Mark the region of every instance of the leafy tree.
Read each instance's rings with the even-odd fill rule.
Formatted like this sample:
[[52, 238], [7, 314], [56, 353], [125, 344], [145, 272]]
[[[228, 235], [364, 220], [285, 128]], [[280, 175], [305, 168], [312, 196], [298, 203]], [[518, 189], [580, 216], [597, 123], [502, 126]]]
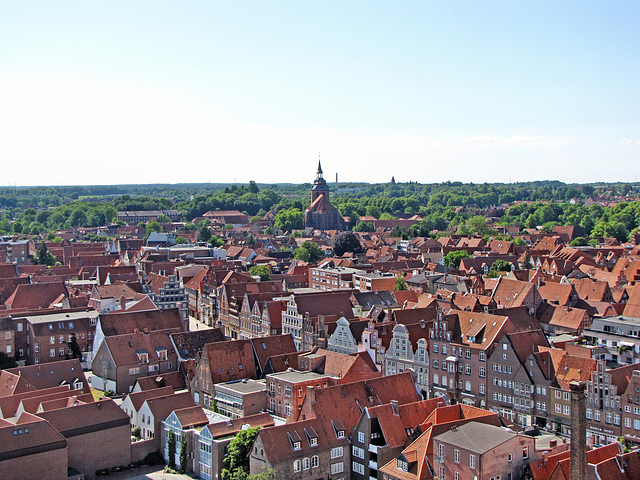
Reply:
[[16, 233], [22, 233], [23, 229], [23, 227], [22, 223], [18, 222], [15, 222], [13, 225], [13, 232]]
[[160, 232], [162, 231], [162, 227], [158, 221], [157, 220], [153, 220], [146, 225], [146, 228], [147, 236], [152, 232]]
[[71, 358], [74, 359], [78, 359], [82, 358], [82, 353], [80, 347], [77, 342], [75, 334], [72, 333], [70, 339], [68, 343], [68, 349], [71, 350]]
[[533, 269], [533, 264], [530, 255], [527, 253], [526, 252], [521, 267], [522, 268], [527, 270], [532, 269]]
[[492, 278], [497, 277], [503, 272], [507, 272], [511, 271], [512, 264], [505, 260], [499, 259], [493, 263], [487, 275], [487, 276]]
[[250, 275], [255, 276], [259, 276], [261, 281], [269, 281], [271, 278], [271, 271], [269, 267], [265, 265], [254, 265], [249, 270]]
[[315, 242], [309, 241], [304, 241], [300, 248], [296, 249], [294, 253], [294, 258], [313, 264], [315, 264], [325, 256], [322, 250]]
[[369, 222], [360, 222], [354, 229], [354, 231], [361, 232], [373, 232], [375, 229], [373, 223]]
[[14, 357], [12, 357], [8, 356], [5, 352], [0, 352], [0, 370], [11, 368], [14, 368], [18, 366], [16, 362]]
[[249, 192], [255, 194], [259, 193], [259, 189], [255, 181], [251, 180], [249, 183], [249, 187], [248, 188]]
[[36, 252], [34, 260], [35, 264], [43, 265], [52, 266], [56, 264], [56, 259], [48, 250], [45, 243], [41, 243]]
[[162, 214], [157, 217], [157, 221], [160, 223], [171, 223], [171, 219], [166, 215]]
[[256, 242], [255, 237], [251, 232], [247, 237], [245, 243], [248, 246], [252, 247], [254, 246]]
[[274, 227], [284, 232], [289, 231], [298, 230], [303, 228], [303, 214], [301, 210], [296, 208], [291, 207], [293, 208], [283, 209], [278, 212], [274, 220]]
[[586, 238], [582, 237], [577, 237], [570, 242], [570, 246], [574, 247], [579, 246], [587, 246], [588, 244], [588, 242]]
[[251, 480], [275, 480], [276, 476], [275, 477], [275, 472], [273, 468], [269, 468], [271, 469], [263, 469], [259, 474], [253, 475], [251, 476]]
[[194, 231], [198, 229], [196, 225], [190, 222], [187, 222], [184, 227], [184, 230], [187, 231]]
[[187, 239], [185, 237], [181, 236], [177, 236], [175, 242], [177, 244], [187, 244], [189, 243]]
[[408, 288], [404, 276], [398, 276], [395, 283], [394, 287], [394, 291], [400, 291], [407, 290]]
[[175, 468], [175, 462], [176, 444], [175, 433], [170, 429], [168, 436], [168, 459], [170, 468]]
[[341, 232], [334, 237], [333, 247], [333, 251], [335, 256], [342, 256], [345, 252], [359, 253], [363, 252], [363, 248], [357, 236], [352, 232]]
[[202, 242], [207, 242], [211, 239], [212, 234], [208, 226], [206, 225], [202, 225], [199, 229], [197, 239], [197, 241]]
[[241, 431], [231, 440], [228, 446], [227, 453], [223, 460], [224, 467], [221, 473], [222, 480], [243, 480], [249, 478], [249, 458], [252, 446], [258, 432], [258, 428], [251, 428]]
[[180, 447], [180, 453], [179, 457], [180, 461], [180, 468], [181, 474], [185, 472], [187, 468], [187, 449], [186, 436], [182, 434], [181, 438]]
[[472, 256], [465, 250], [459, 250], [455, 251], [448, 252], [444, 259], [444, 265], [450, 268], [458, 268], [462, 259], [465, 258], [469, 258]]
[[388, 213], [382, 213], [379, 218], [381, 220], [394, 220], [398, 218]]
[[267, 235], [273, 235], [274, 233], [274, 229], [271, 227], [267, 227], [264, 232], [266, 236]]

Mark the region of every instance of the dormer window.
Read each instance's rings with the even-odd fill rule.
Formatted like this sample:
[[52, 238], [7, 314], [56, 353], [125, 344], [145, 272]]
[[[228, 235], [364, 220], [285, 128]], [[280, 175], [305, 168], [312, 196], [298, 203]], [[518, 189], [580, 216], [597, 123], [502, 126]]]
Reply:
[[301, 447], [301, 443], [300, 441], [296, 441], [295, 443], [294, 441], [293, 448], [295, 450], [299, 450]]
[[160, 361], [166, 361], [168, 358], [167, 349], [165, 348], [156, 348], [157, 355]]
[[149, 363], [148, 352], [144, 350], [138, 350], [137, 353], [139, 361], [141, 364], [145, 364]]
[[404, 472], [408, 472], [408, 462], [404, 461], [405, 460], [398, 459], [397, 461], [398, 469], [404, 471]]

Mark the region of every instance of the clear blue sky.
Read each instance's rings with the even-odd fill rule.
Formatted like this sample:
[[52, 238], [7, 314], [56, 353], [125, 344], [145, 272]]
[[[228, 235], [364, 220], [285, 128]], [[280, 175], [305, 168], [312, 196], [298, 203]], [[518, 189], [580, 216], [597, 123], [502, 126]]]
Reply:
[[2, 0], [0, 6], [0, 185], [37, 185], [178, 182], [312, 182], [319, 152], [327, 180], [356, 181], [385, 182], [393, 176], [399, 181], [517, 181], [556, 179], [567, 182], [636, 181], [640, 170], [640, 2], [540, 1], [269, 1], [52, 1]]

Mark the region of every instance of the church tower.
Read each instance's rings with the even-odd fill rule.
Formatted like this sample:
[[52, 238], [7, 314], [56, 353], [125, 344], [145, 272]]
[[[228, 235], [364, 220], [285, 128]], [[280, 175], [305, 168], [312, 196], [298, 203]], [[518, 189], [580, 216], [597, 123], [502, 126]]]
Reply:
[[318, 162], [318, 167], [315, 180], [314, 185], [311, 192], [311, 202], [313, 203], [318, 197], [322, 195], [326, 195], [327, 199], [329, 198], [329, 189], [326, 182], [323, 177], [323, 172], [321, 166], [320, 159]]

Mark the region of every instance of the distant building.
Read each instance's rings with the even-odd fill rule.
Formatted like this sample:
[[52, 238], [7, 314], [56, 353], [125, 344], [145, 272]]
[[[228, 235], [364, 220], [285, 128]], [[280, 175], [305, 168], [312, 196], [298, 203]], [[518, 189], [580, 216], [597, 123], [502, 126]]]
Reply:
[[336, 207], [331, 204], [329, 198], [329, 189], [326, 182], [323, 177], [323, 174], [320, 162], [319, 162], [315, 181], [311, 193], [311, 203], [304, 213], [304, 223], [306, 228], [325, 230], [344, 230], [346, 226], [345, 222]]

